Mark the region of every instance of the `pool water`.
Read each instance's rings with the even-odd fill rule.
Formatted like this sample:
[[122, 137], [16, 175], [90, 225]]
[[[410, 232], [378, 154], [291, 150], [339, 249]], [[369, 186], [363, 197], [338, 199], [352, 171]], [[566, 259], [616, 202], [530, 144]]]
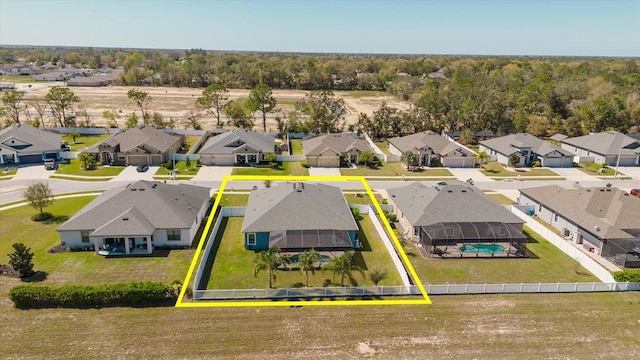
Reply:
[[461, 252], [474, 253], [482, 253], [489, 254], [500, 253], [504, 251], [504, 247], [500, 245], [496, 244], [467, 244], [459, 248]]
[[[331, 257], [327, 255], [319, 255], [320, 261], [320, 262], [325, 263], [330, 261], [331, 259]], [[294, 264], [298, 263], [299, 261], [299, 257], [296, 253], [296, 255], [294, 255], [289, 259], [289, 263]]]

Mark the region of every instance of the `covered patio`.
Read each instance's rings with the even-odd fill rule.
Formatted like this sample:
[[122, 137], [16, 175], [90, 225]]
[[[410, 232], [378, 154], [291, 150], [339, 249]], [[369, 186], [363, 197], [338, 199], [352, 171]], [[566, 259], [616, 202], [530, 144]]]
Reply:
[[352, 249], [357, 246], [358, 240], [352, 241], [347, 230], [287, 230], [285, 231], [270, 232], [269, 239], [269, 247], [277, 247], [284, 251], [289, 252], [302, 251], [313, 248], [319, 251], [338, 250], [345, 250]]
[[129, 237], [116, 237], [94, 238], [95, 250], [97, 254], [104, 256], [142, 255], [147, 255], [152, 253], [153, 250], [151, 234], [147, 236]]

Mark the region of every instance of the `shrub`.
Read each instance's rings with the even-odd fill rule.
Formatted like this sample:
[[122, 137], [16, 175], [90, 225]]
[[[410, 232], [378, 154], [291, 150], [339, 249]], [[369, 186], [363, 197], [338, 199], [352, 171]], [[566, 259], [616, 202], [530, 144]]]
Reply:
[[32, 216], [31, 219], [33, 221], [44, 221], [49, 220], [54, 218], [54, 216], [52, 213], [48, 212], [41, 212], [43, 213], [38, 213]]
[[386, 217], [389, 222], [395, 222], [397, 219], [397, 215], [389, 212], [385, 210], [383, 210], [383, 213], [385, 217]]
[[614, 272], [613, 275], [614, 279], [618, 282], [640, 282], [640, 269], [626, 269], [628, 270]]
[[302, 163], [301, 161], [301, 166], [303, 166], [305, 168], [309, 168], [310, 166], [308, 162], [307, 161], [303, 161]]
[[33, 269], [34, 265], [32, 260], [34, 256], [33, 251], [28, 247], [21, 243], [14, 243], [12, 246], [15, 252], [8, 254], [9, 259], [9, 263], [14, 270], [19, 272], [21, 277], [27, 277], [33, 274]]
[[10, 289], [9, 296], [17, 308], [25, 308], [69, 307], [73, 308], [84, 307], [125, 306], [138, 305], [157, 304], [174, 297], [173, 287], [160, 283], [148, 282], [136, 282], [132, 283], [99, 285], [69, 285], [56, 288], [44, 286], [21, 285]]
[[173, 170], [173, 164], [171, 160], [170, 160], [166, 161], [166, 162], [162, 164], [162, 166], [169, 170]]
[[388, 204], [388, 200], [385, 198], [382, 199], [382, 204]]

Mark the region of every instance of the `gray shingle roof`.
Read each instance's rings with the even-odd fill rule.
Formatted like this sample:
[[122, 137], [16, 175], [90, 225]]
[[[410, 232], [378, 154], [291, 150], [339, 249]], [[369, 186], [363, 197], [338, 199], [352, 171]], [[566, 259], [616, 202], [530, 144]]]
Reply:
[[557, 133], [559, 134], [555, 134], [549, 138], [552, 140], [559, 141], [561, 141], [568, 138], [568, 136], [563, 134]]
[[401, 137], [396, 137], [388, 139], [388, 142], [393, 145], [403, 153], [407, 151], [412, 151], [420, 149], [424, 147], [429, 147], [437, 154], [444, 156], [452, 152], [457, 150], [469, 156], [474, 156], [474, 153], [463, 148], [459, 145], [453, 142], [448, 140], [432, 131], [426, 131]]
[[[57, 229], [59, 231], [71, 231], [76, 230], [95, 231], [102, 236], [109, 235], [121, 235], [124, 230], [129, 235], [140, 234], [148, 234], [151, 228], [170, 229], [188, 228], [192, 225], [198, 212], [204, 203], [209, 201], [209, 188], [184, 184], [170, 185], [159, 182], [142, 180], [114, 189], [108, 190], [86, 206]], [[126, 217], [130, 220], [121, 220]]]
[[98, 152], [98, 148], [100, 144], [106, 144], [113, 147], [120, 146], [119, 152], [128, 152], [138, 147], [143, 147], [154, 149], [161, 153], [167, 152], [172, 146], [181, 141], [182, 137], [177, 135], [170, 135], [161, 130], [152, 127], [148, 125], [140, 125], [108, 138], [102, 142], [87, 149], [86, 152]]
[[274, 152], [275, 148], [275, 138], [271, 135], [254, 132], [244, 129], [237, 128], [232, 131], [223, 133], [208, 139], [202, 147], [199, 153], [204, 154], [233, 154], [236, 149], [245, 144], [264, 153]]
[[[640, 199], [616, 188], [591, 188], [565, 189], [557, 185], [549, 185], [541, 187], [521, 189], [521, 193], [582, 227], [582, 228], [603, 239], [623, 239], [636, 238], [627, 231], [640, 228]], [[595, 231], [595, 226], [599, 227], [601, 231]]]
[[629, 136], [616, 131], [609, 131], [561, 140], [563, 143], [578, 147], [605, 156], [619, 155], [618, 154], [621, 148], [629, 148], [629, 151], [640, 153], [640, 141]]
[[[0, 131], [0, 146], [5, 146], [11, 148], [18, 153], [25, 152], [32, 152], [55, 151], [60, 149], [62, 144], [61, 136], [55, 133], [34, 128], [30, 126], [22, 124], [15, 124]], [[13, 148], [11, 144], [11, 140], [14, 140], [32, 145], [21, 149]]]
[[243, 223], [242, 232], [265, 232], [289, 230], [357, 230], [358, 228], [350, 209], [340, 189], [336, 187], [321, 184], [301, 183], [283, 183], [278, 186], [251, 191]]
[[461, 222], [474, 223], [480, 222], [525, 223], [520, 218], [516, 216], [475, 187], [467, 185], [446, 185], [442, 187], [429, 187], [418, 182], [415, 182], [407, 186], [387, 190], [392, 200], [413, 226], [427, 226], [439, 223]]
[[303, 141], [303, 147], [305, 155], [315, 156], [323, 153], [328, 150], [341, 154], [348, 152], [355, 149], [361, 152], [368, 151], [372, 151], [363, 140], [355, 138], [343, 133], [332, 133], [319, 136], [309, 139]]
[[488, 148], [490, 148], [506, 156], [518, 152], [518, 148], [525, 147], [530, 148], [536, 155], [545, 156], [555, 151], [559, 152], [565, 156], [573, 156], [574, 154], [550, 143], [540, 139], [530, 134], [524, 133], [516, 133], [497, 138], [481, 141], [480, 144]]

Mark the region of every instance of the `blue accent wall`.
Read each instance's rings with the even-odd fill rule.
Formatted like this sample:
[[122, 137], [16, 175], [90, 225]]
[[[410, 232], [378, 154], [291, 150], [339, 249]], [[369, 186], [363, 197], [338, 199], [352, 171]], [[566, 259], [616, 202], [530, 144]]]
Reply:
[[350, 240], [351, 242], [352, 247], [355, 247], [356, 243], [356, 242], [358, 231], [352, 230], [350, 231], [348, 231]]
[[245, 249], [250, 250], [258, 251], [267, 250], [269, 249], [269, 233], [267, 232], [259, 232], [261, 233], [256, 233], [256, 244], [254, 245], [249, 245], [248, 242], [248, 233], [244, 233], [244, 245]]

